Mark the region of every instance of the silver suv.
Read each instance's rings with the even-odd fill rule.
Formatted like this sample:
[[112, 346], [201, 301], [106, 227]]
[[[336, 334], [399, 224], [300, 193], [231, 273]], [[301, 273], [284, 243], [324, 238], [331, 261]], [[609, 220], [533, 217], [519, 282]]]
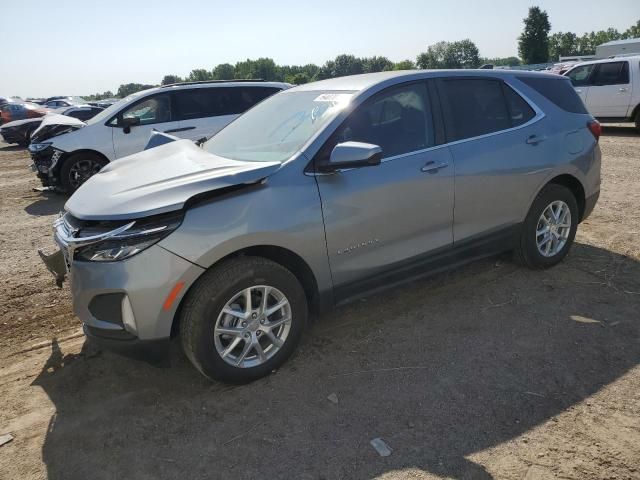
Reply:
[[88, 336], [115, 349], [156, 354], [166, 351], [170, 337], [178, 335], [191, 362], [208, 378], [244, 383], [262, 377], [283, 363], [296, 347], [311, 311], [320, 312], [379, 288], [392, 286], [464, 261], [513, 249], [519, 262], [534, 269], [555, 266], [569, 252], [578, 224], [590, 214], [598, 198], [600, 186], [599, 124], [589, 115], [566, 77], [526, 72], [481, 70], [388, 72], [339, 78], [292, 88], [265, 99], [200, 147], [187, 140], [178, 140], [108, 164], [67, 201], [65, 214], [55, 222], [55, 238], [61, 250], [43, 259], [60, 283], [70, 271], [74, 308]]

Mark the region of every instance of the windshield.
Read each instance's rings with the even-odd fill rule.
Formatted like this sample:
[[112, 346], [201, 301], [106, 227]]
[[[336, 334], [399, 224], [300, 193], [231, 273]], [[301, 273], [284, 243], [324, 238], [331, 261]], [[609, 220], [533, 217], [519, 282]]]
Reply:
[[86, 120], [87, 125], [103, 122], [111, 117], [117, 113], [122, 107], [141, 94], [147, 91], [140, 91], [132, 94], [118, 101], [102, 111], [87, 121]]
[[202, 146], [209, 153], [232, 159], [250, 161], [285, 161], [297, 151], [317, 132], [347, 106], [354, 92], [334, 91], [295, 91], [276, 94], [255, 106], [230, 124]]

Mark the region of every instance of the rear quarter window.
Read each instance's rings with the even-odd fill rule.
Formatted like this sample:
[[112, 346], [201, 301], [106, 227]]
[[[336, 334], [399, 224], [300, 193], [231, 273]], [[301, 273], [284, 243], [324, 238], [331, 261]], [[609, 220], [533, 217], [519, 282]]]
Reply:
[[574, 89], [570, 81], [567, 78], [535, 77], [522, 76], [517, 78], [524, 83], [536, 91], [561, 109], [571, 113], [584, 114], [588, 113], [582, 101]]

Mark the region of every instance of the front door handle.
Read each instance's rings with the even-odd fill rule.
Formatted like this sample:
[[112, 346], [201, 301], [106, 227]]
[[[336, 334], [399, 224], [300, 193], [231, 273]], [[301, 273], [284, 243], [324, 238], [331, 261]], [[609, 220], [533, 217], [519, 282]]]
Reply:
[[546, 140], [546, 137], [542, 136], [535, 135], [531, 135], [526, 139], [526, 143], [530, 145], [536, 145]]
[[428, 161], [421, 169], [422, 172], [431, 173], [435, 173], [441, 169], [445, 168], [450, 164], [443, 162], [438, 164], [437, 165], [435, 161]]
[[167, 130], [163, 132], [165, 133], [174, 133], [186, 131], [195, 129], [197, 127], [193, 126], [188, 126], [190, 127], [185, 127]]
[[621, 87], [620, 89], [619, 87], [619, 92], [623, 93], [627, 91], [627, 88], [623, 87]]

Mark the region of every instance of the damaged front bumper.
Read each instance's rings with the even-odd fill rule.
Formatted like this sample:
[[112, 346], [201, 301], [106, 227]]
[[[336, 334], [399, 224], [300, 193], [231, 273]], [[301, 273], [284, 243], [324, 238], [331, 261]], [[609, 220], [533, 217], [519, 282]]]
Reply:
[[[152, 245], [140, 253], [124, 260], [99, 262], [79, 260], [77, 254], [78, 250], [113, 237], [126, 231], [133, 223], [128, 223], [97, 235], [79, 236], [87, 227], [61, 217], [54, 222], [54, 238], [59, 250], [49, 255], [39, 251], [39, 255], [60, 286], [67, 276], [70, 281], [74, 313], [82, 322], [86, 335], [101, 346], [134, 357], [157, 361], [168, 345], [174, 318], [182, 297], [194, 281], [203, 273], [204, 269], [157, 245]], [[166, 298], [175, 288], [180, 285], [179, 293], [172, 304], [167, 304]]]
[[35, 150], [30, 144], [29, 149], [33, 163], [31, 169], [37, 173], [37, 175], [44, 187], [58, 187], [58, 165], [65, 152], [62, 151], [49, 146], [41, 150]]

